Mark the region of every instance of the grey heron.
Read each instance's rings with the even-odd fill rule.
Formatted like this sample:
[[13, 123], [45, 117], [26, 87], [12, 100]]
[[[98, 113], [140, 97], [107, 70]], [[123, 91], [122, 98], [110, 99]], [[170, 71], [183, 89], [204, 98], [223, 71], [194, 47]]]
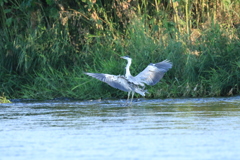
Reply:
[[126, 71], [125, 76], [128, 81], [135, 84], [135, 85], [139, 85], [143, 87], [145, 87], [145, 84], [153, 86], [154, 85], [159, 82], [167, 71], [172, 68], [172, 63], [168, 61], [170, 60], [165, 60], [161, 62], [157, 63], [151, 63], [141, 72], [137, 75], [138, 76], [133, 77], [130, 72], [130, 67], [133, 59], [128, 56], [124, 56], [120, 58], [122, 58], [127, 60]]
[[145, 97], [145, 93], [149, 93], [145, 89], [145, 84], [150, 85], [154, 85], [158, 82], [160, 81], [160, 80], [169, 69], [172, 68], [172, 63], [167, 60], [154, 64], [150, 64], [141, 72], [137, 75], [138, 76], [133, 77], [130, 72], [130, 68], [132, 60], [129, 56], [124, 56], [120, 58], [122, 58], [127, 60], [128, 62], [126, 68], [126, 72], [125, 76], [119, 75], [115, 75], [100, 73], [88, 73], [86, 72], [85, 74], [106, 83], [114, 88], [127, 92], [128, 92], [127, 104], [129, 99], [131, 93], [132, 93], [131, 102], [132, 104], [133, 97], [135, 93], [135, 92]]

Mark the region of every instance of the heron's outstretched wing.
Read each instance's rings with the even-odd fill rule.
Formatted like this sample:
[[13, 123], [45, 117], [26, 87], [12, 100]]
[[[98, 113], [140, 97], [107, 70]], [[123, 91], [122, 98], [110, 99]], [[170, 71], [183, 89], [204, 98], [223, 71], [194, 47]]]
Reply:
[[141, 72], [136, 76], [134, 78], [136, 81], [145, 83], [146, 84], [150, 85], [154, 85], [160, 81], [160, 80], [169, 69], [172, 68], [172, 63], [167, 60], [164, 60], [164, 61], [154, 64], [150, 64]]
[[124, 91], [128, 92], [129, 91], [131, 90], [130, 86], [128, 82], [124, 77], [120, 76], [112, 75], [108, 74], [96, 73], [84, 73], [87, 75], [97, 79], [101, 81], [106, 83], [114, 88]]

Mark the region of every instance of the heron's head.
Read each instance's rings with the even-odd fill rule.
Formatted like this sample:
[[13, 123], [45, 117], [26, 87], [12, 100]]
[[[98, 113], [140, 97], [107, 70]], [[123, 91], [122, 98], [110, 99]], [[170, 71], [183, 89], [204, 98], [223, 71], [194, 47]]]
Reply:
[[121, 58], [128, 60], [132, 60], [133, 59], [128, 56], [122, 56]]

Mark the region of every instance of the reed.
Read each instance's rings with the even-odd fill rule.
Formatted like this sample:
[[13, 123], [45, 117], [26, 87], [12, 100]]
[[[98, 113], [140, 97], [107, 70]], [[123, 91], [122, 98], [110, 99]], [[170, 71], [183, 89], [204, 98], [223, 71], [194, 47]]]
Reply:
[[119, 60], [121, 55], [130, 55], [133, 59], [132, 72], [133, 76], [142, 71], [150, 62], [157, 62], [167, 59], [173, 62], [173, 68], [169, 71], [161, 82], [154, 87], [150, 87], [148, 98], [171, 97], [193, 97], [239, 95], [240, 77], [240, 62], [239, 49], [240, 43], [239, 38], [240, 32], [239, 25], [239, 1], [210, 1], [206, 0], [168, 1], [123, 1], [117, 0], [112, 3], [104, 0], [98, 1], [65, 1], [65, 3], [54, 1], [23, 1], [12, 0], [7, 3], [5, 1], [0, 3], [1, 28], [0, 49], [1, 62], [0, 67], [0, 93], [4, 93], [11, 98], [52, 99], [58, 97], [69, 97], [79, 99], [95, 99], [109, 97], [125, 97], [126, 93], [113, 89], [105, 84], [85, 76], [83, 71], [114, 74], [124, 74], [125, 61]]

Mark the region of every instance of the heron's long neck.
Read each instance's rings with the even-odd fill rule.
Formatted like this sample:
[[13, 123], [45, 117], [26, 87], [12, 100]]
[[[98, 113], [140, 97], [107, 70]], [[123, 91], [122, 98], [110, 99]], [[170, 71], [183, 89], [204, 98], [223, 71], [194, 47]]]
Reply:
[[131, 63], [132, 63], [131, 59], [126, 60], [128, 61], [126, 68], [126, 73], [125, 75], [128, 79], [131, 75], [130, 70]]

